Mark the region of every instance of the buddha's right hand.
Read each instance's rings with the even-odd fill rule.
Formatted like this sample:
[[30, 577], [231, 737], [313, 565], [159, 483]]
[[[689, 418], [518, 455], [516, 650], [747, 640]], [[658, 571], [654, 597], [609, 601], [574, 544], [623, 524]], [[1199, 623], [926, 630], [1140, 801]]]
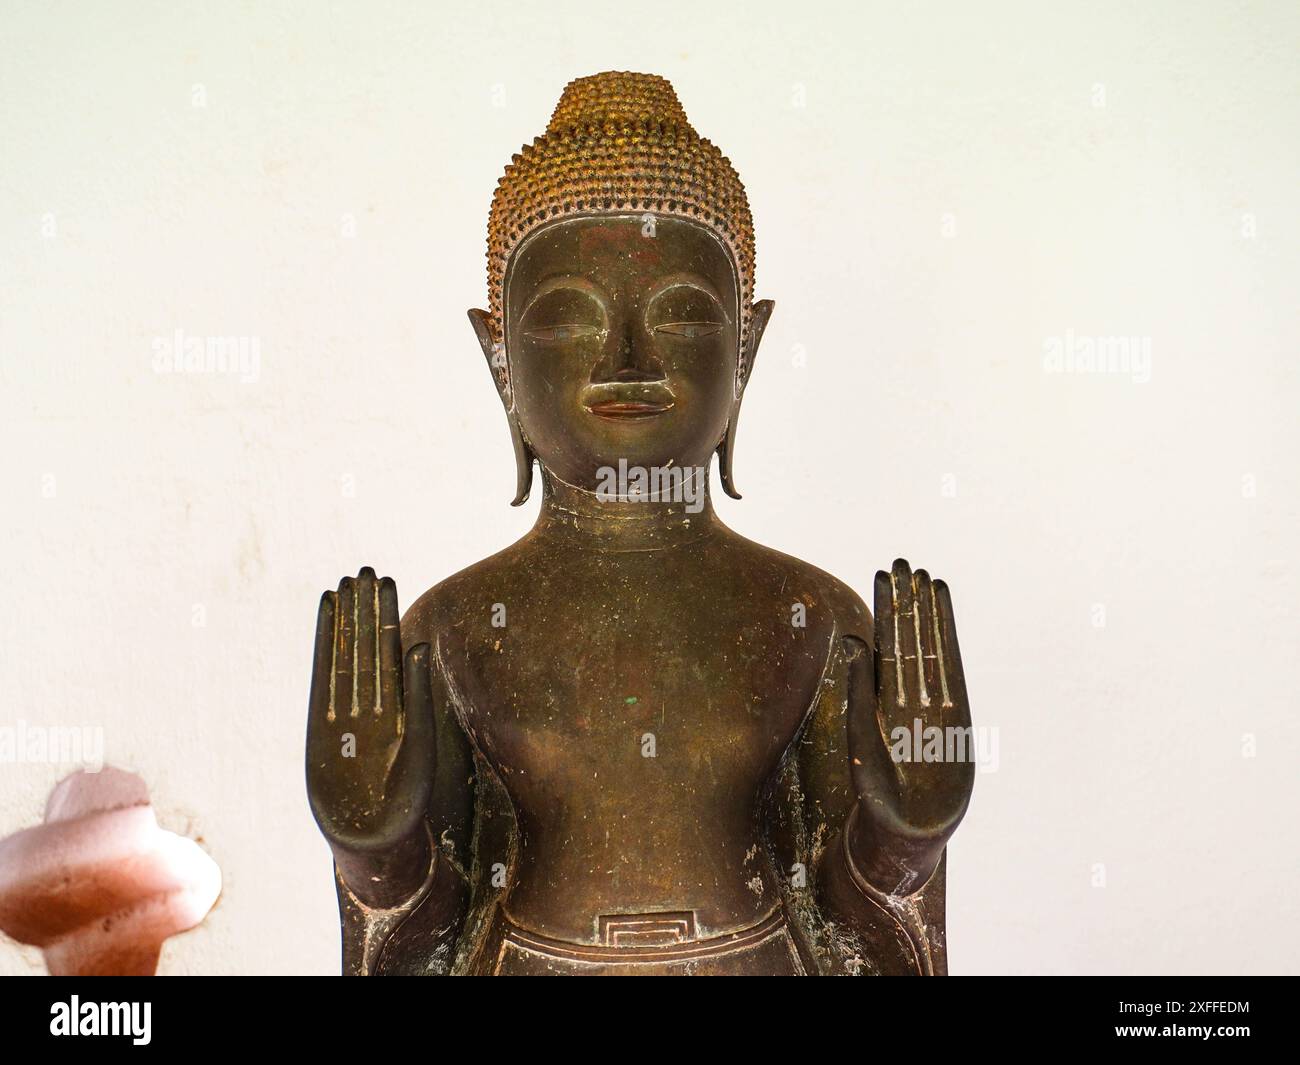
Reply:
[[306, 775], [311, 810], [333, 853], [341, 874], [353, 893], [372, 905], [394, 906], [417, 889], [427, 873], [430, 854], [424, 818], [432, 786], [435, 761], [435, 732], [429, 644], [412, 646], [403, 659], [396, 588], [391, 578], [378, 579], [368, 566], [322, 597], [318, 615], [306, 748]]

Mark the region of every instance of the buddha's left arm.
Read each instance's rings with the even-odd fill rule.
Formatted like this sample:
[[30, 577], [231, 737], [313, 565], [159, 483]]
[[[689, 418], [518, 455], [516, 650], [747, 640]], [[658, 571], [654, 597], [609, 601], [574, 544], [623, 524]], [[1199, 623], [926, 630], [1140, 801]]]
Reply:
[[[900, 562], [892, 574], [877, 575], [875, 623], [856, 595], [840, 587], [827, 596], [836, 613], [836, 628], [819, 694], [805, 727], [797, 753], [778, 787], [778, 849], [786, 852], [804, 875], [788, 878], [794, 895], [808, 903], [822, 959], [830, 971], [941, 974], [947, 971], [944, 932], [945, 845], [969, 801], [973, 767], [969, 762], [910, 762], [892, 757], [912, 754], [911, 746], [896, 743], [897, 728], [946, 722], [958, 728], [970, 725], [946, 588], [938, 591], [923, 572], [917, 575], [922, 592], [898, 599], [895, 588], [915, 589], [911, 572]], [[923, 593], [928, 608], [917, 608]]]

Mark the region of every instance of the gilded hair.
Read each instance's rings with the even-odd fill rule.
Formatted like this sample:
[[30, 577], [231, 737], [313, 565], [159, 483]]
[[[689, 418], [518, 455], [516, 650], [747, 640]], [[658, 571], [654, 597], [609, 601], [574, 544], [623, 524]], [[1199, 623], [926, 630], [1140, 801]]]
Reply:
[[488, 281], [492, 326], [498, 343], [503, 339], [502, 296], [505, 272], [511, 254], [528, 234], [545, 224], [568, 217], [604, 213], [644, 213], [690, 219], [709, 227], [731, 252], [740, 281], [741, 349], [743, 359], [752, 313], [754, 258], [753, 224], [744, 188], [729, 160], [709, 141], [700, 137], [691, 126], [669, 81], [659, 76], [625, 72], [608, 72], [574, 80], [566, 87], [545, 133], [515, 155], [499, 182], [492, 202], [488, 231]]

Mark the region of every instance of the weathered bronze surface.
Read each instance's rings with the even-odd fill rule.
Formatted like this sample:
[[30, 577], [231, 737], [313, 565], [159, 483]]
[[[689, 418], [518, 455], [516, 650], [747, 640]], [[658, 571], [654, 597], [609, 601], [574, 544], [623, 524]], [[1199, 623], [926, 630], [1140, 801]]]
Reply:
[[708, 467], [717, 450], [724, 489], [731, 492], [736, 419], [772, 303], [751, 303], [752, 247], [742, 189], [724, 158], [691, 131], [666, 81], [612, 73], [574, 82], [543, 137], [507, 173], [493, 210], [492, 310], [469, 313], [505, 408], [518, 462], [516, 503], [527, 497], [536, 460], [544, 494], [537, 523], [524, 539], [429, 589], [400, 619], [395, 585], [367, 567], [321, 599], [308, 725], [307, 778], [312, 810], [335, 855], [347, 974], [944, 974], [944, 846], [966, 810], [974, 777], [971, 760], [900, 760], [895, 729], [969, 729], [969, 713], [948, 588], [901, 560], [875, 577], [874, 618], [851, 588], [809, 564], [743, 538], [721, 524], [710, 505]]

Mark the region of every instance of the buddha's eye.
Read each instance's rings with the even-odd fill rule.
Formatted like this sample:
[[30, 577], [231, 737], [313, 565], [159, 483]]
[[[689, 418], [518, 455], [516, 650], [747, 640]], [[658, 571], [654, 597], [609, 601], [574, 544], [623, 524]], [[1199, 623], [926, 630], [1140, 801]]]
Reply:
[[689, 338], [699, 338], [713, 335], [719, 332], [722, 327], [721, 323], [709, 322], [667, 322], [654, 327], [655, 333], [662, 333]]
[[601, 330], [597, 326], [589, 324], [564, 324], [525, 330], [524, 335], [533, 340], [545, 343], [558, 342], [594, 337], [600, 334]]

